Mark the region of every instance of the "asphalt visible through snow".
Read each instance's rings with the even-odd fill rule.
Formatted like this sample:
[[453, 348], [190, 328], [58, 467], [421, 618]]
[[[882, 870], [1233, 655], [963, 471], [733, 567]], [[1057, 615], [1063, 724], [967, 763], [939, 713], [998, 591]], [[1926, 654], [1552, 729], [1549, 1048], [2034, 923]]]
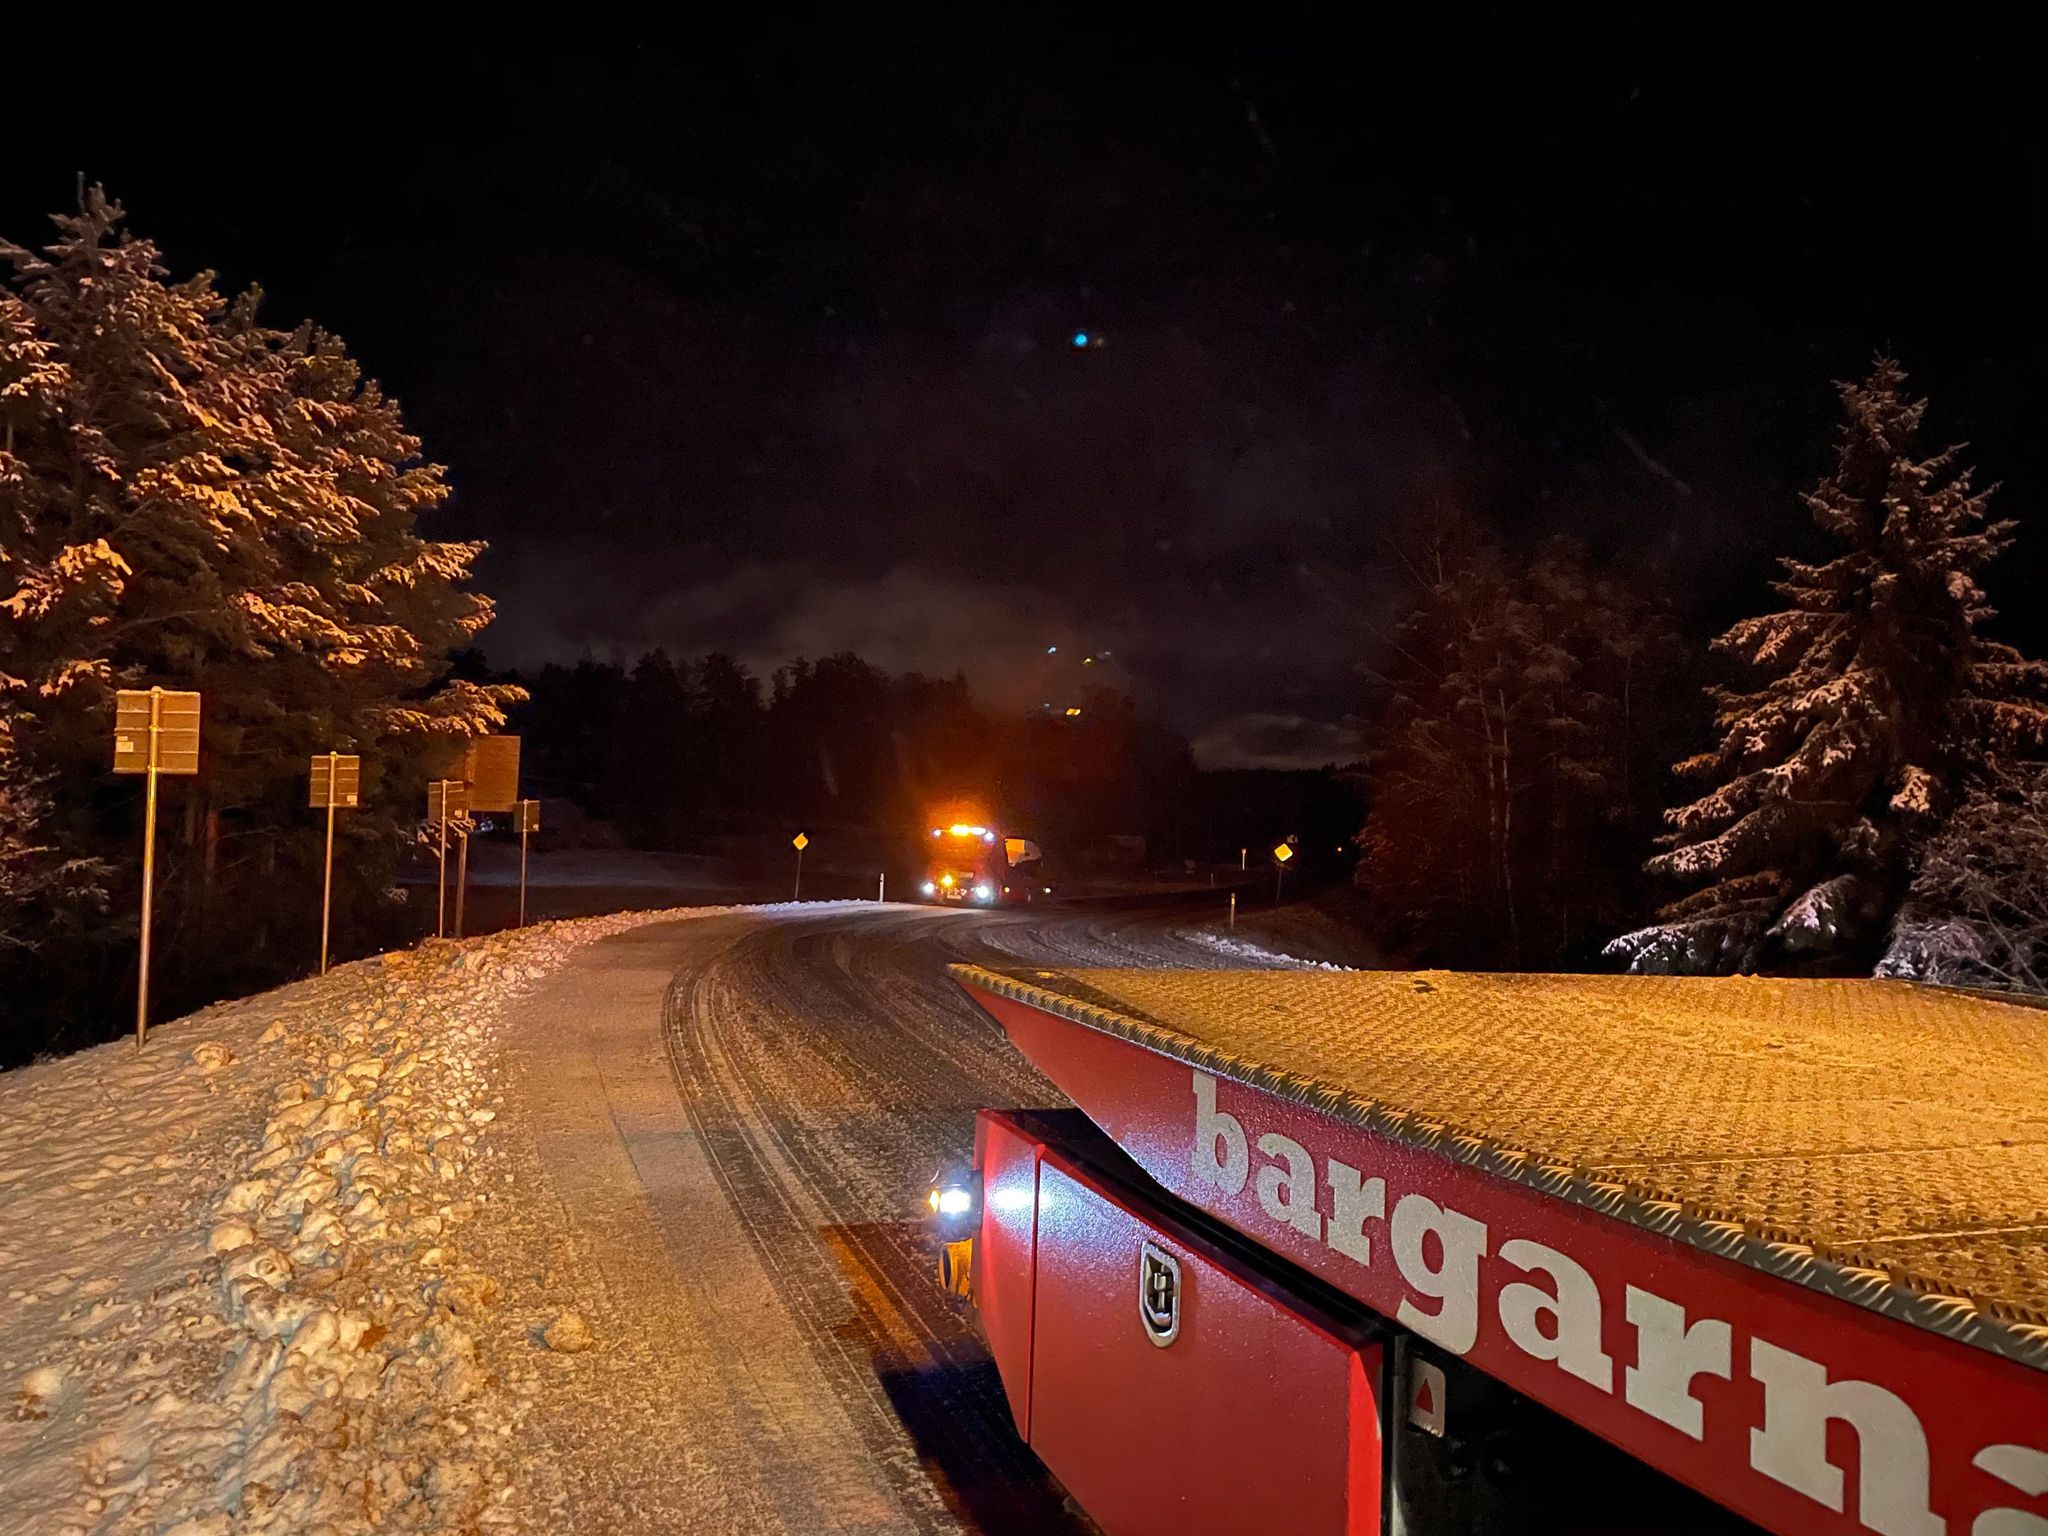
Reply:
[[648, 927], [592, 946], [524, 1008], [512, 1040], [513, 1095], [533, 1121], [535, 1160], [574, 1253], [563, 1265], [612, 1344], [611, 1375], [594, 1414], [561, 1412], [537, 1426], [552, 1467], [558, 1528], [671, 1530], [1051, 1533], [1090, 1531], [1016, 1435], [998, 1377], [965, 1309], [940, 1292], [918, 1204], [934, 1170], [969, 1153], [976, 1109], [1064, 1103], [944, 972], [948, 963], [1217, 966], [1231, 962], [1175, 933], [1192, 914], [1172, 909], [977, 913], [850, 905], [696, 918]]

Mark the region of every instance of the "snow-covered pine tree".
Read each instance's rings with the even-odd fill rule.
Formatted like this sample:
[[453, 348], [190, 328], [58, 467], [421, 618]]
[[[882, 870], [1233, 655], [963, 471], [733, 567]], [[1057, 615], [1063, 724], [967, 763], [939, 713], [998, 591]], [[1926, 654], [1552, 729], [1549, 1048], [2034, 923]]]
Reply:
[[489, 601], [467, 588], [478, 545], [426, 541], [416, 523], [447, 496], [442, 470], [423, 461], [394, 404], [363, 378], [338, 341], [310, 327], [283, 333], [259, 324], [254, 294], [228, 305], [204, 276], [172, 284], [154, 246], [125, 232], [120, 208], [93, 188], [41, 253], [0, 245], [14, 278], [0, 293], [0, 676], [25, 777], [49, 797], [43, 840], [81, 854], [105, 849], [126, 870], [134, 832], [125, 808], [103, 794], [113, 689], [150, 683], [199, 688], [206, 698], [202, 775], [167, 787], [160, 918], [173, 933], [195, 908], [234, 914], [243, 960], [259, 954], [274, 923], [303, 927], [289, 903], [318, 887], [280, 877], [279, 865], [318, 858], [311, 820], [304, 815], [306, 756], [329, 747], [365, 755], [367, 804], [342, 830], [362, 843], [343, 867], [368, 890], [384, 890], [398, 844], [419, 818], [418, 761], [427, 738], [468, 736], [499, 725], [512, 690], [445, 681], [448, 654], [489, 622]]
[[1898, 908], [1919, 852], [1944, 822], [1960, 786], [2003, 752], [2037, 750], [2048, 733], [2048, 669], [1979, 632], [1990, 613], [1977, 576], [2009, 540], [2011, 523], [1986, 523], [1988, 492], [1974, 489], [1954, 447], [1922, 460], [1910, 452], [1926, 403], [1907, 398], [1900, 366], [1880, 357], [1866, 381], [1839, 386], [1847, 419], [1836, 467], [1805, 500], [1820, 530], [1842, 550], [1819, 565], [1783, 558], [1785, 610], [1736, 623], [1715, 644], [1761, 677], [1760, 687], [1711, 689], [1719, 740], [1714, 748], [1676, 765], [1680, 774], [1715, 781], [1709, 793], [1668, 813], [1667, 850], [1651, 860], [1651, 871], [1700, 887], [1663, 910], [1660, 923], [1616, 938], [1607, 952], [1637, 971], [1732, 972], [1785, 963], [1868, 966]]

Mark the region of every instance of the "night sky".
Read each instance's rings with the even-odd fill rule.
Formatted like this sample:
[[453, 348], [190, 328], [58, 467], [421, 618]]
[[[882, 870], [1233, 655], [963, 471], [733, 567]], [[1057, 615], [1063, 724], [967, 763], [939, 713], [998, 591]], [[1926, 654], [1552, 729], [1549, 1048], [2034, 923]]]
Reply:
[[[1257, 6], [1231, 31], [998, 22], [780, 13], [754, 33], [438, 49], [397, 37], [257, 63], [216, 44], [180, 69], [156, 55], [106, 63], [86, 91], [73, 70], [30, 70], [10, 80], [11, 147], [0, 158], [0, 234], [33, 242], [80, 172], [105, 183], [174, 264], [265, 286], [273, 321], [312, 317], [340, 332], [451, 470], [458, 496], [433, 531], [492, 541], [481, 583], [501, 604], [484, 646], [494, 664], [728, 648], [765, 670], [790, 656], [852, 648], [883, 667], [966, 672], [990, 704], [1026, 708], [1072, 685], [1069, 658], [1108, 648], [1115, 676], [1189, 735], [1205, 765], [1348, 759], [1403, 583], [1386, 551], [1433, 511], [1463, 507], [1523, 541], [1571, 531], [1606, 559], [1667, 574], [1697, 634], [1762, 601], [1770, 555], [1810, 540], [1796, 493], [1828, 465], [1834, 379], [1890, 348], [1934, 401], [1933, 436], [1967, 439], [2004, 512], [2046, 525], [2043, 125], [2029, 47], [1946, 6], [1915, 33], [1806, 38], [1699, 11], [1661, 29], [1562, 30], [1472, 10], [1424, 26], [1314, 26]], [[2039, 529], [1992, 575], [2014, 638], [2041, 649]]]

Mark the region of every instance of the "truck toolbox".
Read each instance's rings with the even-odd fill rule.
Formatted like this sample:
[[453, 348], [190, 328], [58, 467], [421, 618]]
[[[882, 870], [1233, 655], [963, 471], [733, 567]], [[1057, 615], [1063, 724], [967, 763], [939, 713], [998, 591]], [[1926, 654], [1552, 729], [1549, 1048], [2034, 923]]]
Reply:
[[[1391, 1473], [1388, 1530], [1506, 1529], [1453, 1486], [1489, 1465], [1460, 1425], [1507, 1443], [1569, 1446], [1543, 1426], [1548, 1415], [1665, 1479], [1627, 1529], [1679, 1529], [1679, 1484], [1782, 1536], [2048, 1536], [2048, 1013], [2024, 1005], [1893, 982], [1363, 973], [987, 970], [955, 971], [1016, 1044], [1128, 1158], [1151, 1193], [1069, 1191], [1071, 1172], [1043, 1150], [1029, 1354], [1029, 1439], [1087, 1468], [1068, 1486], [1097, 1519], [1146, 1469], [1066, 1440], [1046, 1405], [1085, 1377], [1115, 1395], [1125, 1378], [1164, 1382], [1141, 1334], [1103, 1332], [1134, 1305], [1131, 1245], [1145, 1241], [1147, 1211], [1184, 1207], [1380, 1320], [1397, 1377], [1381, 1427]], [[1252, 1386], [1297, 1426], [1330, 1410], [1253, 1377]], [[1281, 1502], [1264, 1530], [1309, 1529]], [[1061, 1198], [1084, 1214], [1073, 1233], [1055, 1226]], [[1206, 1382], [1174, 1383], [1174, 1393], [1215, 1403]], [[1613, 1482], [1586, 1451], [1587, 1486]], [[1434, 1460], [1409, 1432], [1444, 1437]]]
[[[1077, 1153], [1070, 1137], [1032, 1119], [983, 1111], [977, 1138], [989, 1214], [975, 1283], [992, 1346], [1011, 1391], [1020, 1429], [1043, 1461], [1109, 1536], [1271, 1536], [1284, 1508], [1284, 1529], [1299, 1536], [1370, 1536], [1381, 1529], [1383, 1350], [1356, 1317], [1335, 1316]], [[1020, 1263], [1029, 1226], [1030, 1267]]]

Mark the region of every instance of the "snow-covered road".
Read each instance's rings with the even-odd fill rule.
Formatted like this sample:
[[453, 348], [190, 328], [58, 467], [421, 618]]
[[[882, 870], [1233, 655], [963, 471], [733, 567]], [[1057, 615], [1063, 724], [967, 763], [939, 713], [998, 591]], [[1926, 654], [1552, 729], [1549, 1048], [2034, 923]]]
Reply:
[[1257, 964], [1272, 957], [1182, 939], [1172, 912], [983, 913], [825, 903], [595, 918], [386, 956], [158, 1028], [144, 1051], [117, 1044], [0, 1076], [0, 1384], [14, 1383], [13, 1412], [0, 1411], [0, 1527], [73, 1536], [389, 1531], [1040, 1532], [1081, 1529], [1012, 1432], [999, 1384], [966, 1318], [939, 1293], [915, 1217], [928, 1175], [969, 1148], [975, 1108], [1059, 1101], [943, 973], [950, 960], [1063, 964]]
[[534, 1357], [566, 1378], [530, 1423], [529, 1494], [565, 1528], [729, 1532], [1083, 1531], [1012, 1429], [999, 1383], [967, 1316], [940, 1295], [916, 1216], [928, 1176], [970, 1149], [975, 1108], [1063, 1102], [943, 974], [952, 960], [1224, 965], [1214, 950], [1182, 942], [1162, 914], [1016, 915], [851, 905], [701, 920], [642, 929], [590, 946], [519, 1011], [510, 1046], [506, 1122], [534, 1131], [528, 1154], [566, 1232], [565, 1269], [607, 1350], [568, 1361]]

